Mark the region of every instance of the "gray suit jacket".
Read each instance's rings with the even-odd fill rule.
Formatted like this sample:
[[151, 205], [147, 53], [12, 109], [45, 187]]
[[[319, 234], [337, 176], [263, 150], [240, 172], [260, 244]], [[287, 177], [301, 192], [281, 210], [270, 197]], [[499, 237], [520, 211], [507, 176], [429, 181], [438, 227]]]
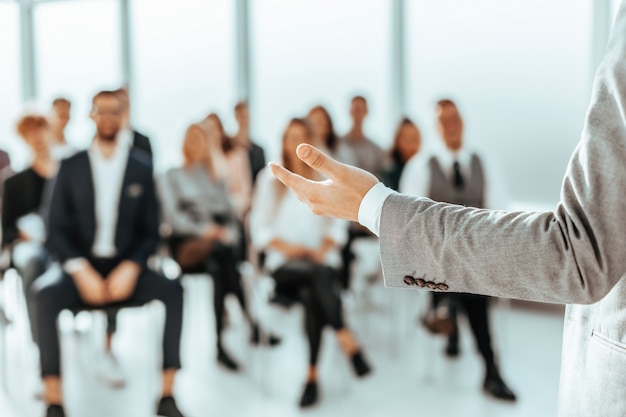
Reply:
[[385, 201], [381, 216], [381, 256], [386, 285], [390, 287], [411, 288], [425, 287], [440, 291], [466, 292], [521, 299], [567, 304], [559, 408], [559, 415], [565, 417], [626, 417], [626, 270], [626, 3], [622, 3], [605, 58], [597, 73], [592, 100], [581, 140], [571, 160], [562, 186], [561, 201], [554, 212], [532, 213], [511, 213], [474, 209], [434, 202], [428, 199], [394, 194]]

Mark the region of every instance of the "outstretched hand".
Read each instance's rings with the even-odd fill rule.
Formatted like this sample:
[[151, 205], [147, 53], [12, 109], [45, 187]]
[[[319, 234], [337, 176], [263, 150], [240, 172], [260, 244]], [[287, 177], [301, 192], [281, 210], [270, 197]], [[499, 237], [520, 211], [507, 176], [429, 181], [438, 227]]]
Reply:
[[270, 168], [273, 174], [279, 180], [294, 192], [296, 196], [310, 207], [314, 214], [358, 222], [358, 214], [360, 205], [363, 198], [372, 187], [378, 183], [378, 179], [372, 174], [364, 170], [337, 162], [313, 146], [306, 144], [300, 144], [297, 149], [297, 156], [310, 167], [325, 175], [328, 179], [324, 181], [313, 181], [293, 173], [278, 164], [271, 163]]

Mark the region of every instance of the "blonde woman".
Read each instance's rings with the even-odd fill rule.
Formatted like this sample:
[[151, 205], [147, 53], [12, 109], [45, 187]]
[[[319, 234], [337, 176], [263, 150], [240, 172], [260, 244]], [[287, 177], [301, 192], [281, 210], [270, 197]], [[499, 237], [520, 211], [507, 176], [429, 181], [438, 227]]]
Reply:
[[171, 247], [174, 259], [186, 270], [197, 270], [209, 272], [213, 278], [214, 286], [214, 307], [217, 335], [217, 359], [220, 364], [233, 371], [239, 370], [239, 366], [228, 354], [222, 345], [222, 336], [224, 313], [224, 302], [227, 294], [232, 293], [237, 297], [252, 327], [251, 341], [255, 343], [259, 342], [259, 330], [248, 313], [237, 267], [238, 251], [241, 239], [235, 211], [229, 198], [223, 178], [221, 177], [205, 132], [201, 126], [194, 124], [187, 129], [183, 145], [184, 163], [181, 167], [170, 169], [160, 183], [161, 198], [165, 219], [172, 228]]

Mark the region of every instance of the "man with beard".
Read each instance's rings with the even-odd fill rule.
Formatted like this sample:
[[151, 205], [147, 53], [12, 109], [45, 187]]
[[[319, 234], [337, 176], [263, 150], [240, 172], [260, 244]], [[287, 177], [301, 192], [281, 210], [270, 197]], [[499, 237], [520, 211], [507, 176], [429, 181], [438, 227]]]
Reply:
[[62, 161], [52, 195], [49, 216], [48, 246], [51, 253], [62, 265], [64, 272], [44, 274], [34, 286], [40, 346], [41, 370], [45, 388], [44, 399], [47, 405], [47, 417], [64, 417], [60, 372], [60, 349], [56, 321], [61, 310], [139, 305], [158, 299], [166, 306], [166, 316], [163, 343], [163, 392], [157, 409], [159, 416], [182, 417], [172, 396], [174, 378], [180, 366], [179, 354], [183, 300], [182, 288], [179, 282], [170, 280], [146, 268], [147, 260], [157, 249], [159, 220], [151, 161], [144, 152], [117, 143], [123, 116], [122, 104], [115, 92], [103, 91], [94, 96], [91, 116], [98, 130], [90, 148]]

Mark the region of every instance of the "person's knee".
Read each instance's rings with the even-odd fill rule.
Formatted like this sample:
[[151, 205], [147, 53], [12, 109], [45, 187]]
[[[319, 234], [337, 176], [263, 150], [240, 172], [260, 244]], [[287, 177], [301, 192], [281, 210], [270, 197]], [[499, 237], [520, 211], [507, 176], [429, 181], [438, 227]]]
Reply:
[[337, 276], [336, 272], [333, 268], [326, 266], [319, 265], [314, 271], [312, 282], [313, 286], [317, 288], [325, 291], [329, 289], [333, 288], [337, 281]]

